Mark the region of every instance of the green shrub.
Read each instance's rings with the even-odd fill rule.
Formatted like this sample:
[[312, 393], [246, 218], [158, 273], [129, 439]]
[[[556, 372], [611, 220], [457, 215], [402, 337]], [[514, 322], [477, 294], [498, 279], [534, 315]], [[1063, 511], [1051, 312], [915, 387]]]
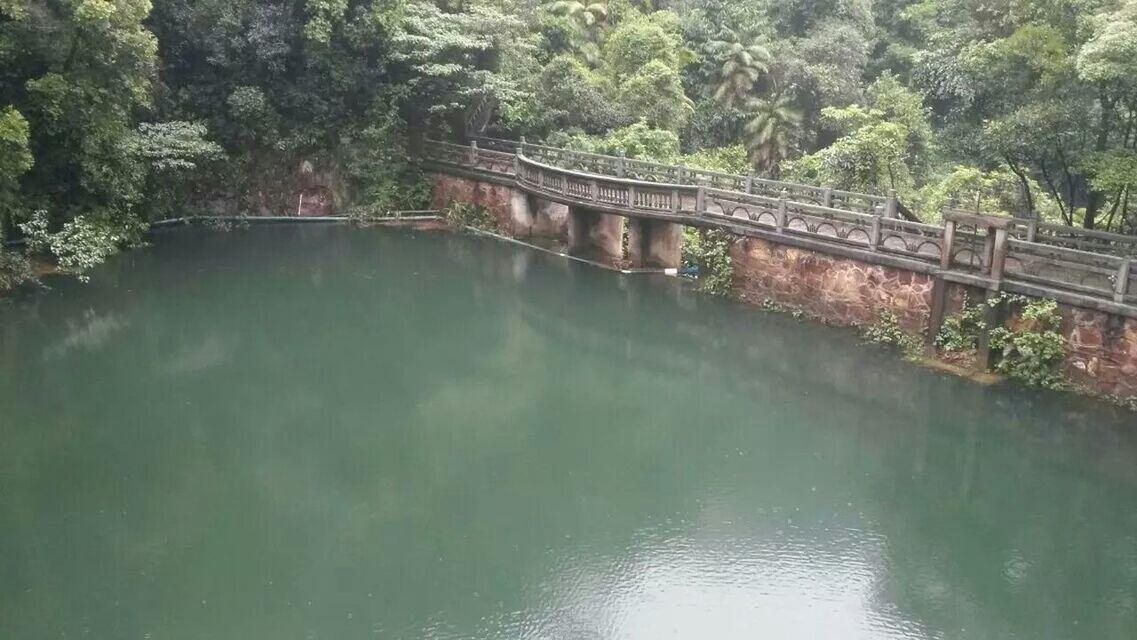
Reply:
[[25, 236], [29, 250], [38, 253], [49, 253], [55, 256], [61, 271], [73, 274], [81, 281], [85, 282], [89, 279], [85, 272], [105, 261], [109, 257], [115, 254], [123, 247], [135, 247], [143, 244], [143, 238], [147, 225], [139, 219], [128, 217], [117, 220], [109, 216], [83, 215], [66, 222], [58, 232], [49, 232], [50, 224], [47, 212], [41, 210], [33, 213], [29, 220], [19, 225]]
[[892, 311], [886, 310], [880, 313], [876, 322], [862, 330], [862, 336], [866, 341], [876, 344], [899, 348], [906, 359], [916, 360], [923, 355], [923, 348], [921, 340], [918, 336], [911, 336], [903, 330], [897, 317]]
[[682, 157], [682, 161], [687, 167], [743, 175], [753, 171], [749, 156], [744, 146], [739, 143], [731, 146], [701, 149]]
[[28, 260], [22, 254], [5, 250], [0, 245], [0, 294], [24, 285], [39, 283], [35, 275]]
[[627, 158], [666, 163], [674, 162], [679, 154], [679, 137], [672, 131], [652, 127], [641, 121], [610, 131], [607, 135], [601, 136], [556, 132], [547, 139], [547, 144], [577, 151], [610, 155], [617, 155], [622, 152]]
[[719, 230], [704, 231], [686, 226], [683, 231], [682, 260], [684, 267], [698, 267], [700, 287], [705, 292], [721, 296], [729, 296], [733, 289], [733, 267], [730, 251], [732, 239], [729, 233]]
[[237, 229], [244, 230], [250, 227], [249, 217], [245, 214], [241, 214], [235, 220], [227, 217], [211, 216], [205, 216], [200, 219], [201, 226], [214, 231], [220, 231], [229, 232]]
[[488, 209], [482, 206], [463, 202], [454, 202], [444, 211], [444, 217], [449, 224], [458, 228], [472, 228], [487, 231], [495, 231], [497, 227], [496, 222]]
[[942, 326], [935, 339], [935, 346], [944, 352], [965, 352], [977, 349], [980, 335], [985, 327], [983, 305], [971, 305], [965, 295], [962, 309], [960, 313], [945, 319]]
[[761, 304], [762, 310], [775, 313], [782, 313], [786, 311], [785, 306], [770, 298], [764, 298]]
[[731, 235], [721, 230], [706, 231], [702, 236], [700, 246], [700, 285], [704, 291], [713, 295], [728, 296], [732, 293], [734, 272], [732, 260], [730, 253]]
[[698, 228], [692, 227], [684, 226], [682, 230], [681, 261], [684, 268], [691, 268], [698, 267], [700, 262], [702, 237]]
[[[1107, 395], [1106, 399], [1118, 407], [1132, 411], [1137, 412], [1137, 396], [1123, 396], [1115, 394]], [[1088, 391], [1087, 392], [1092, 393], [1092, 391]]]
[[1053, 300], [1031, 300], [1016, 296], [1004, 299], [1009, 302], [1022, 305], [1020, 321], [1014, 329], [999, 327], [991, 331], [991, 347], [1001, 351], [1001, 358], [995, 368], [998, 372], [1021, 380], [1032, 386], [1054, 389], [1065, 387], [1067, 382], [1062, 370], [1066, 354], [1066, 342], [1060, 332], [1061, 318], [1057, 310], [1057, 303]]

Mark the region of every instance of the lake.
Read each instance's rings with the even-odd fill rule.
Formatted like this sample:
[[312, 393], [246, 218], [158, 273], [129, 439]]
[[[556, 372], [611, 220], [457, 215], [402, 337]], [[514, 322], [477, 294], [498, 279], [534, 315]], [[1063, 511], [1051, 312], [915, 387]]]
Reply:
[[90, 283], [52, 280], [52, 290], [0, 303], [0, 638], [243, 639], [920, 639], [1131, 640], [1137, 636], [1137, 416], [1092, 401], [1003, 385], [988, 387], [902, 362], [896, 355], [859, 343], [855, 333], [700, 295], [679, 278], [612, 273], [498, 240], [433, 232], [311, 224], [222, 232], [186, 228], [155, 233], [151, 247], [120, 256], [94, 273]]

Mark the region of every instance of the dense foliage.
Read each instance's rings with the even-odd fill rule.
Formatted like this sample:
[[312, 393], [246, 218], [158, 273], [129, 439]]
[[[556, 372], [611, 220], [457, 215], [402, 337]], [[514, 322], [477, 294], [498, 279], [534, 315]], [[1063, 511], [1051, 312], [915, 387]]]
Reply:
[[922, 339], [905, 331], [901, 325], [899, 318], [891, 311], [885, 310], [880, 312], [875, 322], [862, 328], [861, 333], [864, 340], [871, 343], [892, 347], [899, 349], [906, 359], [915, 361], [920, 359], [924, 352]]
[[973, 351], [978, 348], [982, 331], [987, 327], [984, 318], [984, 306], [972, 304], [965, 293], [959, 313], [951, 315], [945, 318], [939, 331], [934, 340], [936, 347], [945, 352], [956, 353]]
[[991, 347], [1001, 351], [1001, 357], [996, 366], [996, 370], [1034, 386], [1055, 389], [1064, 387], [1067, 383], [1063, 370], [1066, 353], [1066, 342], [1061, 333], [1061, 320], [1055, 300], [1029, 299], [1009, 296], [1004, 302], [1022, 308], [1009, 327], [998, 327], [991, 330]]
[[684, 266], [688, 268], [696, 268], [699, 274], [700, 287], [704, 292], [714, 295], [726, 297], [732, 295], [734, 283], [734, 268], [731, 254], [732, 236], [727, 232], [720, 230], [703, 230], [692, 228], [685, 228], [682, 249]]
[[569, 0], [0, 0], [0, 229], [10, 237], [27, 224], [52, 240], [41, 244], [79, 270], [123, 244], [134, 242], [147, 221], [191, 210], [235, 214], [294, 211], [298, 194], [316, 192], [335, 209], [380, 211], [421, 206], [427, 193], [406, 154], [426, 134], [457, 138], [474, 133], [517, 135], [602, 151], [879, 192], [895, 189], [909, 208], [930, 221], [951, 205], [1131, 233], [1137, 223], [1137, 0], [614, 0], [586, 3]]

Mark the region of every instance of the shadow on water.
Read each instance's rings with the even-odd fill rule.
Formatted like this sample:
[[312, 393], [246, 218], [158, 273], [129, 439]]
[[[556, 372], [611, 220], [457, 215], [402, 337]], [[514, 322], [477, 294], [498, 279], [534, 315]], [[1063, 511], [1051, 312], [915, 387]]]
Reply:
[[192, 229], [160, 234], [152, 248], [120, 257], [86, 286], [61, 280], [51, 292], [0, 306], [0, 530], [0, 632], [6, 637], [143, 637], [413, 637], [1128, 638], [1137, 633], [1137, 451], [1131, 415], [1080, 399], [972, 383], [903, 363], [890, 354], [857, 344], [854, 334], [701, 296], [679, 279], [605, 272], [531, 250], [477, 238], [381, 229], [305, 226], [218, 233]]

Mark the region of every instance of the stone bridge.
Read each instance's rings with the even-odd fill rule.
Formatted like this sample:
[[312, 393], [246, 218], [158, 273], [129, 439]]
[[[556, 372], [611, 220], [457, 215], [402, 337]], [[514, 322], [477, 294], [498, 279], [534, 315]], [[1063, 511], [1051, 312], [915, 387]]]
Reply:
[[[937, 227], [895, 218], [902, 210], [895, 198], [854, 193], [592, 154], [578, 153], [534, 145], [517, 146], [511, 151], [429, 142], [424, 153], [428, 165], [444, 174], [491, 182], [512, 189], [507, 195], [497, 194], [496, 213], [514, 234], [562, 237], [571, 253], [595, 254], [614, 259], [626, 257], [634, 267], [680, 267], [682, 226], [711, 227], [746, 225], [779, 233], [824, 237], [835, 242], [938, 260]], [[627, 227], [627, 248], [623, 247], [625, 223]]]

